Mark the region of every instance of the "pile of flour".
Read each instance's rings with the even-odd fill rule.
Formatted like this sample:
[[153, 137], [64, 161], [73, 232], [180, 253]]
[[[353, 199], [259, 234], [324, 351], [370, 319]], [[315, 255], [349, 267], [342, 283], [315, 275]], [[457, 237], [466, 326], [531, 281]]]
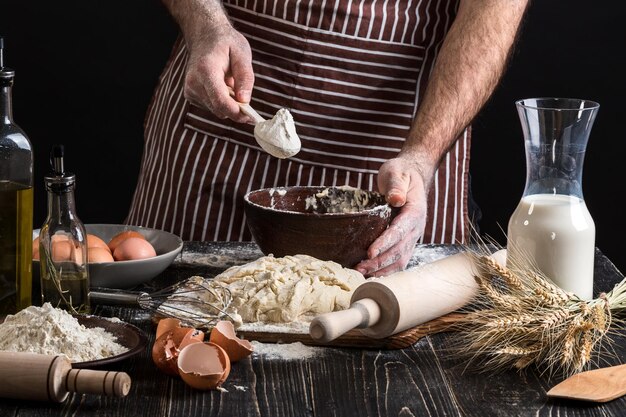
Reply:
[[65, 354], [73, 362], [82, 362], [102, 359], [120, 354], [129, 349], [116, 342], [116, 337], [108, 332], [101, 328], [88, 328], [78, 323], [77, 319], [65, 311], [52, 307], [51, 303], [46, 303], [41, 307], [31, 306], [13, 315], [7, 316], [4, 323], [0, 324], [0, 351], [27, 352], [51, 355]]

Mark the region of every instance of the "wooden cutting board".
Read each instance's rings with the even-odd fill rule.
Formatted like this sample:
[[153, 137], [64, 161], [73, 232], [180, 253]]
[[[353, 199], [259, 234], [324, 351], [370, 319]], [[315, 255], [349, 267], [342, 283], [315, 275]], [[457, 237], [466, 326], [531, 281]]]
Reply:
[[287, 343], [300, 342], [307, 345], [361, 348], [390, 349], [398, 349], [408, 347], [412, 345], [420, 339], [425, 336], [445, 331], [453, 324], [459, 321], [464, 315], [460, 313], [451, 313], [423, 324], [388, 337], [380, 339], [376, 339], [365, 336], [358, 330], [353, 330], [338, 338], [331, 342], [324, 344], [317, 342], [310, 337], [308, 333], [285, 333], [254, 331], [246, 331], [238, 330], [237, 333], [240, 338], [266, 343]]

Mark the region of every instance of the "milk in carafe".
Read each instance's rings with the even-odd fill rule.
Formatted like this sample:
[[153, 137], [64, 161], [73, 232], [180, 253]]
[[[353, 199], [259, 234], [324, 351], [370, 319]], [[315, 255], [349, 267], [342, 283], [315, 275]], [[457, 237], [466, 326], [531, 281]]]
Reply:
[[599, 107], [598, 103], [586, 100], [553, 98], [520, 99], [516, 104], [523, 130], [527, 169], [525, 189], [521, 200], [509, 221], [508, 234], [508, 266], [531, 269], [536, 267], [548, 278], [564, 290], [584, 299], [593, 299], [593, 281], [595, 246], [595, 225], [584, 201], [582, 190], [582, 169], [588, 138]]
[[508, 229], [509, 240], [508, 249], [510, 256], [516, 259], [533, 259], [539, 269], [561, 287], [585, 299], [591, 299], [593, 295], [593, 277], [595, 242], [595, 225], [583, 199], [574, 196], [543, 194], [536, 194], [523, 197], [510, 219]]

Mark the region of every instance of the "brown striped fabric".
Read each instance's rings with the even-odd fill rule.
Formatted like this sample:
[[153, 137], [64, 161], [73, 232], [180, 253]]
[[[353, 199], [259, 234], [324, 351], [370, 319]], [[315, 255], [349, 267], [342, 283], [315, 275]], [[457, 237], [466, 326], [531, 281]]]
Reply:
[[[146, 118], [144, 151], [140, 175], [127, 223], [172, 231], [187, 240], [251, 240], [245, 225], [242, 197], [248, 190], [289, 185], [349, 185], [366, 189], [377, 189], [376, 176], [381, 163], [397, 155], [407, 134], [443, 38], [453, 20], [457, 4], [455, 0], [395, 1], [311, 0], [233, 1], [223, 3], [234, 25], [248, 40], [252, 48], [255, 85], [251, 104], [263, 117], [270, 118], [283, 106], [291, 109], [302, 144], [302, 151], [288, 160], [279, 160], [263, 152], [254, 140], [252, 126], [217, 119], [207, 110], [194, 106], [185, 100], [182, 94], [187, 53], [184, 41], [177, 41], [157, 88]], [[470, 136], [466, 130], [443, 159], [430, 194], [428, 220], [422, 243], [465, 243], [468, 236], [467, 198]]]

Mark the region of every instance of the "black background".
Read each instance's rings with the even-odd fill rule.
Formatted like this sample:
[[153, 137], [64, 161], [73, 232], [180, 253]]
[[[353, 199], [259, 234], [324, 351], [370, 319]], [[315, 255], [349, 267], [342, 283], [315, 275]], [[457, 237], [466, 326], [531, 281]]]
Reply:
[[[178, 31], [164, 7], [156, 0], [40, 1], [4, 0], [0, 6], [0, 34], [6, 38], [5, 63], [17, 71], [13, 100], [15, 120], [29, 135], [35, 149], [35, 227], [44, 221], [46, 200], [42, 177], [48, 170], [48, 153], [52, 143], [64, 143], [67, 150], [66, 167], [77, 174], [77, 205], [80, 218], [86, 223], [122, 223], [127, 213], [140, 165], [144, 115], [158, 77]], [[622, 271], [626, 270], [626, 258], [622, 253], [622, 235], [626, 225], [623, 206], [626, 200], [623, 170], [626, 164], [621, 100], [625, 92], [623, 76], [626, 33], [623, 18], [626, 14], [626, 2], [577, 0], [540, 0], [532, 4], [506, 74], [492, 98], [473, 123], [472, 182], [475, 197], [483, 212], [481, 230], [504, 243], [504, 229], [523, 191], [525, 176], [525, 161], [522, 135], [514, 101], [523, 98], [541, 96], [572, 97], [598, 101], [601, 106], [588, 146], [583, 178], [585, 199], [598, 228], [596, 243]]]

